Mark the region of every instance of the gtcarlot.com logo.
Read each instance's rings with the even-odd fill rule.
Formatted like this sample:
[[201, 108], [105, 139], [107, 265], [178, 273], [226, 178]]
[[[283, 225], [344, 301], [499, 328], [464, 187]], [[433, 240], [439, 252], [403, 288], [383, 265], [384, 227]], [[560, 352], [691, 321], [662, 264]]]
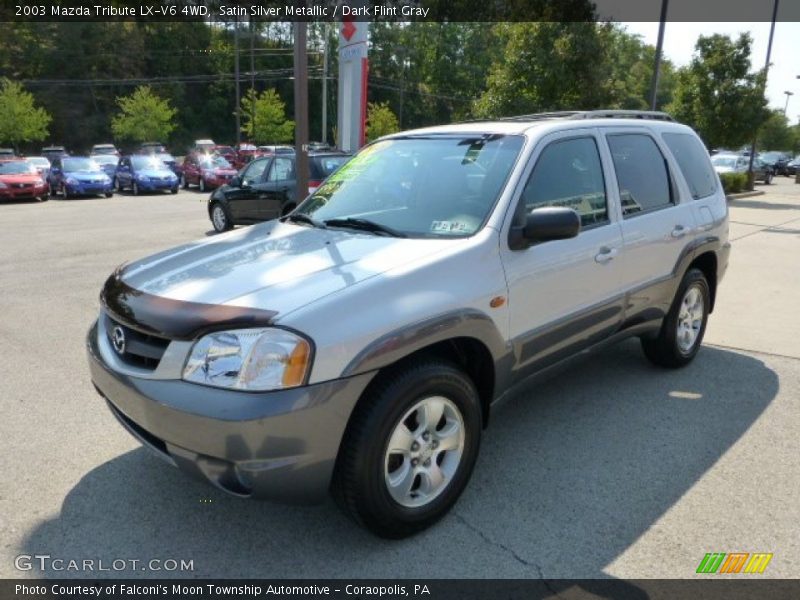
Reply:
[[767, 566], [773, 557], [773, 553], [707, 553], [701, 561], [697, 568], [696, 573], [707, 574], [736, 574], [740, 573], [751, 574], [760, 574], [764, 572]]
[[15, 557], [14, 565], [17, 570], [24, 571], [35, 569], [42, 571], [60, 571], [83, 572], [106, 571], [170, 571], [194, 571], [193, 560], [175, 559], [152, 559], [148, 560], [115, 558], [110, 560], [106, 559], [88, 558], [81, 559], [52, 557], [48, 554], [37, 554], [31, 555], [23, 554]]

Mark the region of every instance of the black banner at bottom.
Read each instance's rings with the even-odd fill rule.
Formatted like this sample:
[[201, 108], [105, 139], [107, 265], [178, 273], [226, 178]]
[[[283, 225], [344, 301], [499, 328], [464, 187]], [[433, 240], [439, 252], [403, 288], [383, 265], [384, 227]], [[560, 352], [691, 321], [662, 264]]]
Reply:
[[239, 599], [243, 600], [266, 599], [396, 600], [408, 598], [439, 600], [495, 599], [500, 600], [535, 600], [553, 598], [572, 600], [606, 599], [621, 600], [699, 599], [708, 600], [799, 599], [800, 595], [800, 580], [734, 579], [707, 579], [675, 580], [653, 579], [625, 580], [612, 578], [579, 580], [470, 580], [466, 579], [396, 580], [319, 580], [195, 579], [191, 580], [169, 579], [118, 580], [108, 579], [74, 579], [44, 580], [28, 579], [0, 580], [0, 600], [101, 600], [120, 599], [152, 600]]

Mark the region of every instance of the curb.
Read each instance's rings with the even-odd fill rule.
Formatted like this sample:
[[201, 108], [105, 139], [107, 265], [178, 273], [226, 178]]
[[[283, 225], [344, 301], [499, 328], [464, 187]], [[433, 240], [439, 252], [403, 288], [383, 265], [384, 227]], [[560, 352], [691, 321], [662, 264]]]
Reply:
[[750, 191], [733, 194], [726, 195], [726, 199], [729, 201], [734, 200], [763, 195], [765, 194], [765, 190], [753, 190], [755, 191]]

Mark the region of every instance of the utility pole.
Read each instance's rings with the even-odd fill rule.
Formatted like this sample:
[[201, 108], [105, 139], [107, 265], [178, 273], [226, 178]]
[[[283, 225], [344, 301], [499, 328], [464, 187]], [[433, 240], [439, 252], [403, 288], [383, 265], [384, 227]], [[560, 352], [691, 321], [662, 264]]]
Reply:
[[250, 46], [250, 67], [251, 75], [250, 88], [252, 91], [251, 124], [253, 141], [255, 144], [256, 130], [256, 106], [255, 83], [255, 71], [254, 48], [254, 33], [255, 33], [253, 20], [249, 20]]
[[328, 55], [330, 35], [329, 30], [329, 23], [323, 21], [322, 25], [323, 29], [323, 37], [324, 41], [323, 56], [322, 87], [322, 127], [321, 142], [327, 145], [327, 95], [328, 73]]
[[662, 55], [663, 42], [668, 4], [668, 0], [662, 0], [660, 19], [659, 30], [656, 49], [653, 73], [651, 83], [651, 95], [650, 102], [651, 110], [655, 111], [657, 107], [657, 95], [660, 73], [660, 67]]
[[[762, 96], [765, 94], [773, 40], [779, 2], [779, 0], [774, 1], [770, 33], [764, 71], [764, 75], [762, 87]], [[753, 189], [754, 180], [753, 167], [757, 142], [757, 129], [751, 145], [750, 151], [748, 173], [748, 189]]]
[[235, 79], [235, 107], [236, 139], [237, 147], [241, 141], [241, 127], [240, 104], [240, 75], [239, 52], [239, 38], [238, 15], [235, 20], [234, 31]]
[[296, 125], [295, 146], [296, 192], [295, 202], [299, 204], [308, 194], [308, 181], [309, 177], [308, 164], [308, 139], [309, 135], [308, 108], [307, 30], [307, 22], [294, 22], [294, 86], [295, 120]]

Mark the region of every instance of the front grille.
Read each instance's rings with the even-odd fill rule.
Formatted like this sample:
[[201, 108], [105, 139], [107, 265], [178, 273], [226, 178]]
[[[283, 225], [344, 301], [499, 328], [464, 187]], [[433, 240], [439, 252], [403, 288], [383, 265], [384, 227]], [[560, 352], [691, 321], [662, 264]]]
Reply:
[[19, 189], [24, 189], [33, 188], [35, 184], [23, 183], [17, 183], [19, 184], [15, 184], [15, 187]]
[[[120, 360], [129, 365], [154, 370], [158, 365], [169, 343], [168, 339], [142, 333], [128, 327], [105, 314], [105, 329], [110, 345]], [[121, 330], [124, 337], [124, 351], [120, 353], [115, 344], [114, 335], [117, 328]]]

